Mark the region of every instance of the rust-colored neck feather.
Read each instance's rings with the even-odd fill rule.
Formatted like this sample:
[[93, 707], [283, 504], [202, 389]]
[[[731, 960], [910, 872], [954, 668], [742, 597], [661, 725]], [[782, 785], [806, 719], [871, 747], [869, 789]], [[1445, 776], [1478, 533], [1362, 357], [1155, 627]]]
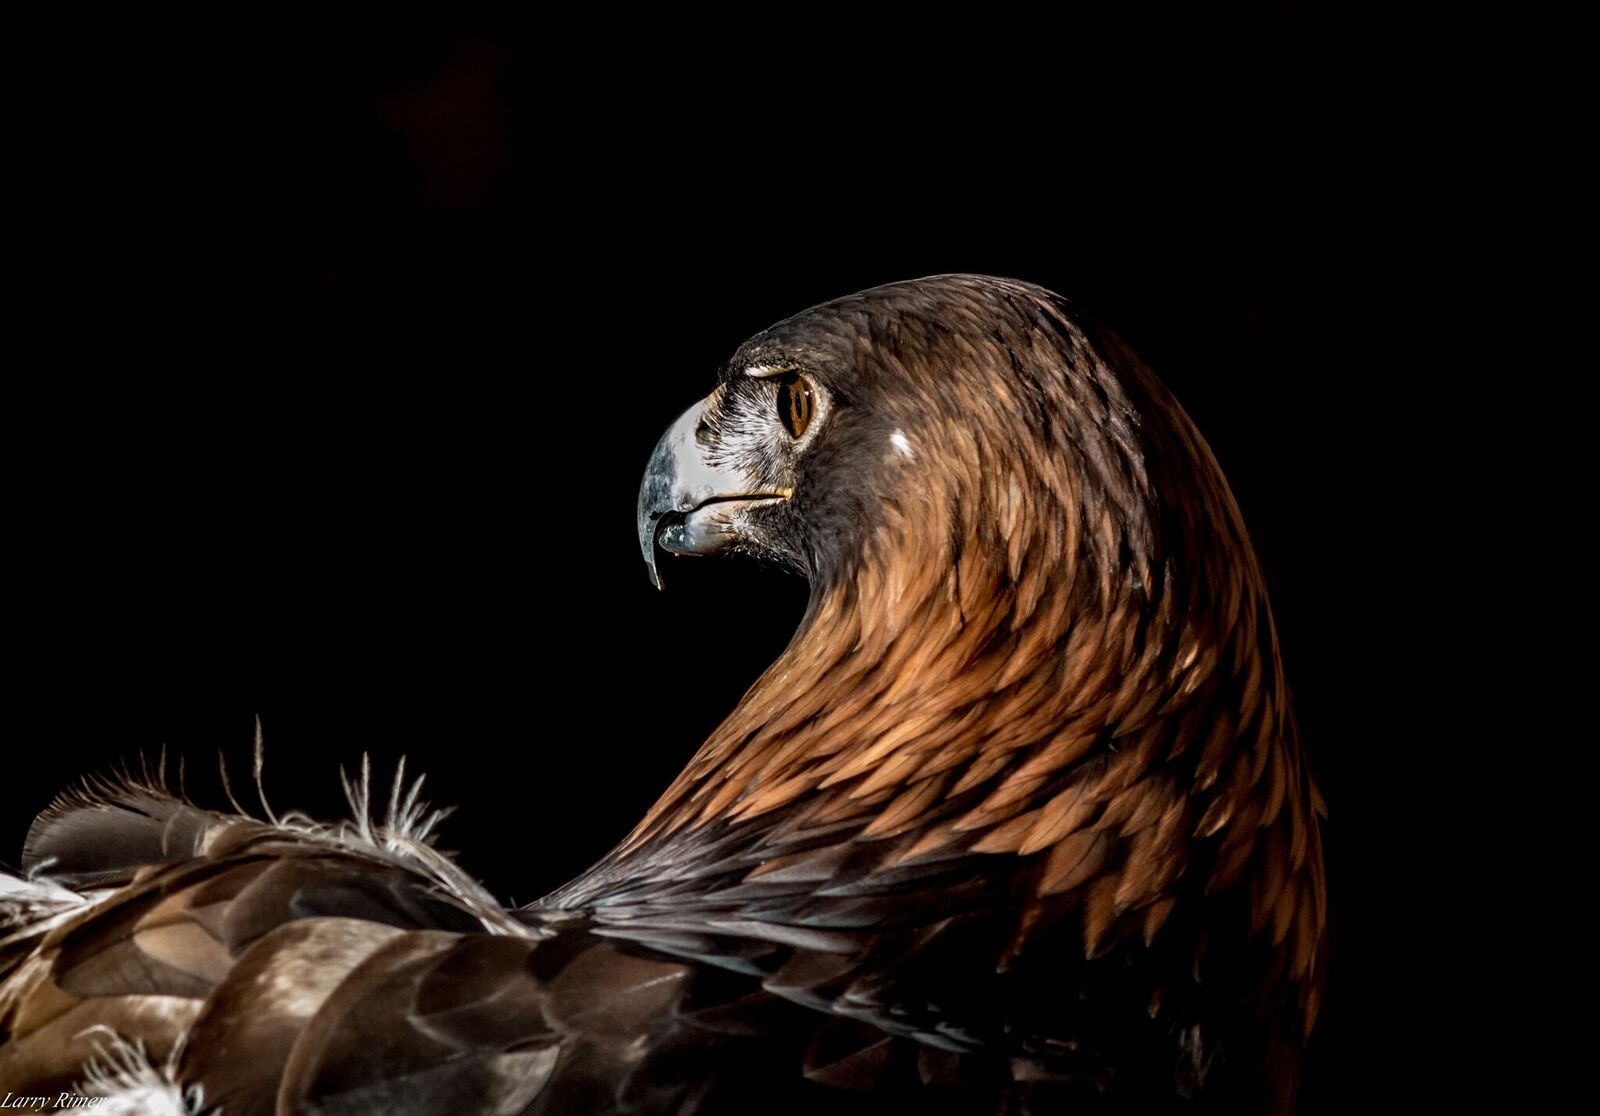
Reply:
[[[996, 513], [997, 535], [980, 528], [936, 476], [924, 468], [905, 504], [885, 504], [883, 520], [847, 573], [820, 589], [796, 638], [710, 738], [640, 826], [640, 834], [720, 819], [754, 819], [811, 798], [825, 798], [839, 814], [877, 813], [868, 835], [888, 835], [915, 820], [931, 801], [883, 810], [904, 786], [949, 795], [981, 783], [1017, 749], [1070, 734], [1073, 723], [1102, 722], [1113, 691], [1137, 688], [1142, 680], [1124, 672], [1138, 665], [1106, 645], [1112, 628], [1132, 618], [1126, 586], [1079, 584], [1083, 542], [1048, 489], [1022, 475], [989, 476], [981, 502]], [[1093, 745], [1098, 727], [1053, 750], [1049, 763], [1069, 764]]]

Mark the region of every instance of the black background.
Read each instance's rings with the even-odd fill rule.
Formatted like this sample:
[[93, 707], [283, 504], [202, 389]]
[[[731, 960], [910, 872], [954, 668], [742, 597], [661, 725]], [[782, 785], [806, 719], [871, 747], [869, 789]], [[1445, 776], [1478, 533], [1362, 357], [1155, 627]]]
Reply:
[[1461, 183], [1471, 174], [1469, 75], [1445, 25], [1405, 26], [1297, 4], [1196, 21], [938, 17], [868, 31], [859, 18], [800, 11], [760, 29], [742, 17], [633, 17], [591, 27], [472, 5], [418, 3], [51, 31], [24, 83], [11, 253], [21, 345], [7, 407], [11, 674], [0, 857], [13, 863], [29, 818], [72, 776], [160, 747], [187, 757], [190, 792], [214, 802], [219, 748], [242, 779], [259, 710], [273, 805], [337, 813], [337, 770], [370, 751], [382, 773], [404, 752], [438, 801], [462, 806], [443, 841], [502, 896], [526, 902], [580, 871], [621, 836], [788, 637], [805, 599], [800, 582], [722, 562], [672, 562], [664, 595], [648, 588], [632, 531], [636, 481], [656, 437], [749, 333], [818, 301], [885, 281], [947, 271], [982, 271], [1034, 280], [1079, 300], [1124, 335], [1186, 403], [1230, 477], [1264, 564], [1312, 761], [1330, 804], [1331, 970], [1301, 1111], [1399, 1110], [1439, 1092], [1456, 1040], [1437, 1023], [1460, 928], [1442, 867], [1457, 806], [1450, 774], [1477, 745], [1442, 728], [1425, 664], [1448, 652], [1428, 626], [1423, 571], [1439, 548], [1428, 507], [1442, 455], [1431, 447], [1457, 367], [1479, 236]]

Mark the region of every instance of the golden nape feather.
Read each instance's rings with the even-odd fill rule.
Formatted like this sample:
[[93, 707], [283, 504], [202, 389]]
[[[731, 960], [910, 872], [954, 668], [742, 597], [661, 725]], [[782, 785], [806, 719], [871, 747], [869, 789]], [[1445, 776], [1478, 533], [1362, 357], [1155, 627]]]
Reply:
[[652, 578], [673, 554], [738, 553], [785, 565], [810, 580], [811, 603], [792, 641], [613, 853], [561, 890], [526, 908], [506, 909], [427, 843], [416, 794], [394, 796], [385, 825], [355, 784], [356, 821], [339, 825], [208, 812], [150, 782], [103, 784], [66, 796], [34, 823], [19, 877], [0, 882], [0, 1093], [100, 1095], [124, 1111], [287, 1113], [1289, 1113], [1321, 986], [1325, 909], [1319, 800], [1298, 738], [1266, 593], [1239, 512], [1205, 443], [1173, 398], [1125, 347], [1041, 287], [982, 276], [944, 276], [879, 287], [802, 312], [746, 342], [656, 447], [639, 495], [638, 534]]

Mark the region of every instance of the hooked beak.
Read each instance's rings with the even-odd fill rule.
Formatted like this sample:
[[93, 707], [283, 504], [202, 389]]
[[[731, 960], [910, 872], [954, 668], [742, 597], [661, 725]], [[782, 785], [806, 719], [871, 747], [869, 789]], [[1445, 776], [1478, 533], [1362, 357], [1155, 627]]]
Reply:
[[663, 587], [656, 563], [657, 547], [682, 555], [706, 555], [724, 549], [740, 537], [740, 514], [754, 504], [787, 500], [791, 490], [761, 490], [760, 479], [710, 460], [707, 449], [696, 436], [710, 399], [691, 406], [664, 434], [654, 450], [642, 482], [637, 507], [638, 538], [653, 587]]

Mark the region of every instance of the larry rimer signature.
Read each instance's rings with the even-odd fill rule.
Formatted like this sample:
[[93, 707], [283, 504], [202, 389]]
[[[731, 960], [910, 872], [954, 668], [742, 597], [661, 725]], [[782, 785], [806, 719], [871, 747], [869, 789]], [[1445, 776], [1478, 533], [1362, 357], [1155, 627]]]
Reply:
[[47, 1095], [17, 1095], [8, 1091], [0, 1102], [0, 1109], [23, 1109], [39, 1111], [95, 1107], [102, 1103], [106, 1098], [102, 1096], [89, 1096], [74, 1092], [62, 1092], [53, 1098]]

